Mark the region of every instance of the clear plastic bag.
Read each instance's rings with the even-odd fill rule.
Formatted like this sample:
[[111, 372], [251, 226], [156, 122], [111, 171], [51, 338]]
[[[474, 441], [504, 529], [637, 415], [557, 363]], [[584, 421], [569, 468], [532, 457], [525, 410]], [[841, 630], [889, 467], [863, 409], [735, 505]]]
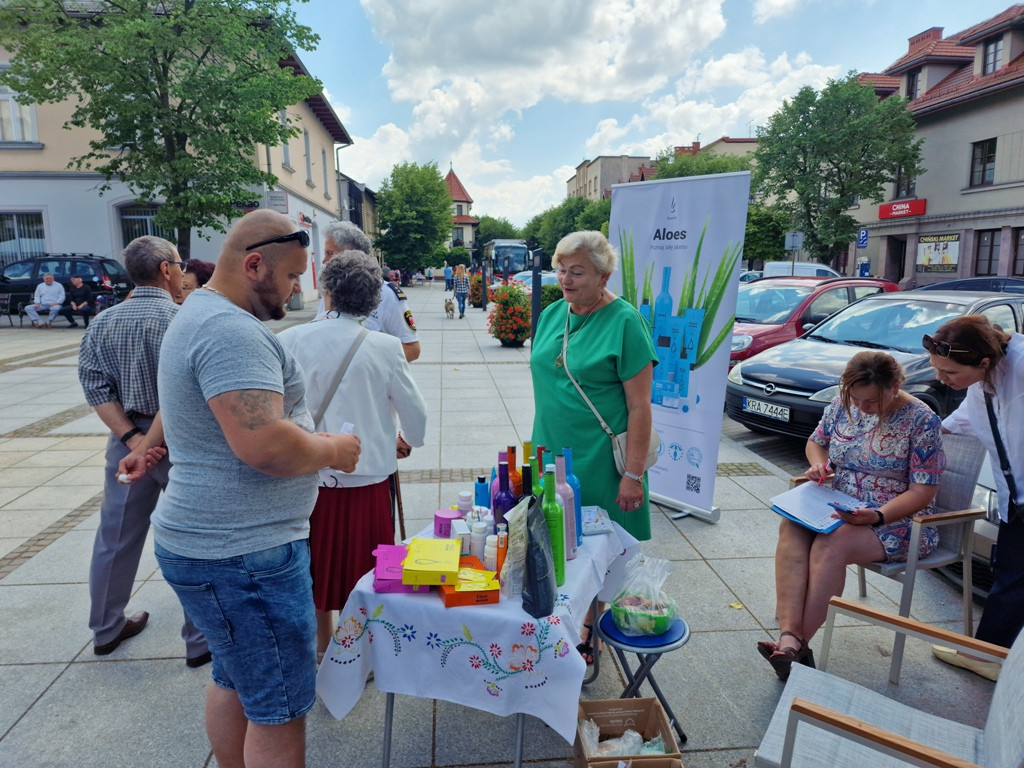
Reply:
[[663, 586], [670, 572], [670, 565], [667, 560], [659, 558], [648, 558], [638, 552], [627, 566], [624, 586], [612, 602], [611, 610], [615, 625], [624, 634], [631, 636], [660, 635], [667, 631], [678, 615], [677, 604], [663, 591]]

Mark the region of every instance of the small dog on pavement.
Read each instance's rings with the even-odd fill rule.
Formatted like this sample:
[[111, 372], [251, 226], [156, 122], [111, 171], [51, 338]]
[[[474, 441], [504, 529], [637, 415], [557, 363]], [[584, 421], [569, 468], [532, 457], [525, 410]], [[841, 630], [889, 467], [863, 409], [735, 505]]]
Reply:
[[454, 319], [454, 315], [455, 307], [454, 302], [450, 299], [445, 299], [444, 303], [445, 311], [446, 315], [448, 319]]

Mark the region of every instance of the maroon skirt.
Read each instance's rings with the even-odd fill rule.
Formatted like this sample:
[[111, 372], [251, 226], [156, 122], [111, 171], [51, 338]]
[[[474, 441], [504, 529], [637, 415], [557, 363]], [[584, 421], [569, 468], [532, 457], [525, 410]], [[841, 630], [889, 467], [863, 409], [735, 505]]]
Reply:
[[310, 518], [310, 548], [314, 601], [317, 611], [342, 610], [350, 592], [360, 578], [375, 566], [373, 551], [378, 544], [394, 544], [394, 530], [391, 514], [391, 502], [388, 479], [373, 485], [349, 488], [334, 488], [320, 487], [316, 503]]

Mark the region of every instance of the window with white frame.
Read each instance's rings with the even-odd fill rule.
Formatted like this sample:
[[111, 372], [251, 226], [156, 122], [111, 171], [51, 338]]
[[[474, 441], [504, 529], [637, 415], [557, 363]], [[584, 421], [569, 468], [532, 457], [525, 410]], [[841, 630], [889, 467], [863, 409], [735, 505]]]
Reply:
[[125, 247], [135, 238], [143, 236], [155, 236], [174, 241], [174, 232], [159, 226], [154, 221], [159, 208], [156, 204], [135, 204], [119, 208], [119, 216], [123, 241], [121, 247]]
[[41, 213], [0, 213], [0, 262], [5, 263], [45, 255], [45, 244], [43, 218]]
[[906, 79], [906, 97], [908, 101], [916, 100], [920, 95], [921, 77], [921, 69], [917, 68], [907, 72]]
[[980, 230], [976, 232], [977, 237], [976, 276], [991, 276], [996, 274], [998, 265], [1001, 235], [1001, 230], [995, 229], [993, 230]]
[[[290, 170], [292, 169], [291, 162], [289, 140], [286, 138], [282, 143], [281, 147], [282, 153], [282, 166]], [[279, 119], [282, 126], [288, 126], [288, 121], [287, 114], [283, 109], [279, 113]]]
[[303, 129], [303, 135], [305, 155], [306, 183], [308, 186], [313, 187], [314, 183], [312, 177], [311, 141], [309, 132], [307, 129]]
[[34, 105], [18, 103], [15, 92], [8, 88], [0, 86], [0, 143], [34, 143], [38, 141], [35, 119]]
[[991, 74], [999, 69], [1001, 65], [1002, 51], [1003, 43], [1002, 36], [990, 38], [983, 43], [982, 75], [986, 75]]
[[323, 181], [323, 193], [325, 198], [330, 199], [330, 192], [327, 157], [326, 151], [323, 147], [321, 150], [322, 173]]

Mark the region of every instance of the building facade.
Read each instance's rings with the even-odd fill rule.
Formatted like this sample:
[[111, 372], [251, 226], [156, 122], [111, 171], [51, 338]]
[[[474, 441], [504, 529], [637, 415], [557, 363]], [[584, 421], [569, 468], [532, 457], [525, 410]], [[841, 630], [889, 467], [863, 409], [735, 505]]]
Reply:
[[866, 75], [881, 97], [894, 92], [907, 98], [922, 144], [922, 165], [927, 171], [916, 178], [902, 176], [889, 188], [886, 201], [876, 206], [861, 204], [854, 213], [869, 236], [850, 248], [848, 259], [868, 265], [871, 272], [909, 288], [959, 277], [1024, 275], [1024, 29], [1024, 5], [1019, 4], [964, 31], [945, 37], [937, 27], [910, 38], [907, 53], [879, 75]]
[[463, 246], [473, 255], [478, 251], [476, 236], [479, 220], [471, 215], [473, 200], [451, 167], [445, 179], [452, 201], [452, 212], [453, 222], [451, 235], [446, 245], [449, 249], [456, 246]]
[[[567, 197], [580, 197], [590, 200], [600, 200], [611, 196], [611, 185], [629, 182], [631, 178], [640, 175], [642, 167], [651, 167], [651, 158], [644, 156], [622, 156], [601, 156], [580, 163], [576, 168], [576, 172], [567, 182]], [[650, 178], [652, 174], [648, 171], [646, 178]]]
[[[68, 166], [72, 158], [86, 153], [94, 133], [88, 129], [63, 129], [73, 110], [72, 103], [23, 105], [9, 89], [0, 88], [0, 262], [5, 263], [48, 253], [88, 253], [117, 259], [126, 244], [136, 237], [149, 234], [172, 238], [174, 233], [162, 231], [153, 220], [162, 200], [139, 200], [122, 181], [111, 180], [110, 189], [100, 194], [101, 174], [74, 170]], [[335, 150], [353, 143], [350, 136], [322, 93], [290, 107], [281, 117], [299, 127], [301, 133], [280, 146], [252, 146], [253, 161], [276, 176], [279, 182], [270, 189], [253, 189], [249, 198], [235, 202], [240, 212], [266, 206], [284, 212], [309, 231], [311, 264], [303, 278], [303, 290], [312, 298], [323, 251], [322, 225], [342, 215], [341, 200], [348, 197], [348, 187], [339, 183]], [[190, 256], [215, 263], [225, 237], [221, 233], [205, 232], [206, 239], [193, 230]], [[296, 56], [280, 64], [303, 74], [309, 74]], [[8, 53], [0, 48], [0, 68], [8, 59]]]

